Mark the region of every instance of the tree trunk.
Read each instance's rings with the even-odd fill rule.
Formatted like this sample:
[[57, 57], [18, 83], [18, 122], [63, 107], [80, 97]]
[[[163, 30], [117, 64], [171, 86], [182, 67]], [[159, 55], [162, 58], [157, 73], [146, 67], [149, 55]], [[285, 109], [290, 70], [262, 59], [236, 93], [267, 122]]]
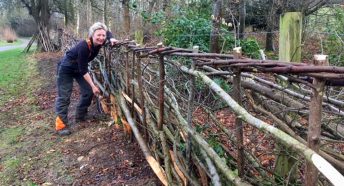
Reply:
[[70, 16], [70, 22], [73, 24], [75, 24], [75, 10], [73, 4], [74, 0], [69, 0], [69, 6], [70, 14], [69, 12]]
[[277, 26], [277, 22], [278, 18], [276, 13], [277, 5], [276, 5], [274, 0], [270, 0], [268, 1], [271, 6], [270, 7], [267, 19], [267, 28], [266, 41], [265, 46], [266, 44], [266, 51], [275, 51], [274, 42], [273, 44], [274, 38], [274, 33], [272, 33], [273, 31]]
[[[151, 32], [149, 24], [149, 21], [147, 20], [143, 20], [143, 25], [142, 23], [143, 29], [142, 27], [143, 35], [143, 42], [144, 42], [146, 38], [147, 40], [147, 35], [149, 39], [149, 37]], [[151, 13], [153, 13], [154, 6], [156, 5], [157, 0], [153, 0], [149, 1], [148, 11], [147, 11], [149, 15], [149, 17], [151, 17]]]
[[67, 3], [68, 5], [68, 0], [64, 0], [63, 3], [64, 11], [63, 9], [64, 15], [64, 23], [66, 27], [69, 23], [69, 18], [68, 15], [69, 17], [68, 12], [68, 8], [66, 7], [68, 7]]
[[[274, 42], [273, 44], [274, 38], [274, 34], [272, 33], [272, 29], [270, 28], [267, 29], [266, 40], [266, 51], [275, 51]], [[268, 27], [270, 27], [269, 25]]]
[[219, 38], [219, 34], [221, 23], [221, 14], [222, 0], [213, 0], [213, 11], [212, 18], [213, 16], [212, 24], [213, 26], [210, 37], [210, 52], [213, 53], [220, 53]]
[[130, 38], [130, 15], [129, 4], [129, 0], [123, 0], [122, 3], [123, 8], [124, 12], [123, 11], [124, 22], [124, 26], [123, 24], [124, 28], [125, 34], [127, 37], [128, 38]]
[[[81, 37], [80, 36], [80, 12], [81, 14], [80, 9], [81, 8], [77, 7], [76, 15], [76, 20], [77, 18], [76, 23], [76, 30], [77, 36]], [[76, 6], [78, 6], [80, 4], [80, 0], [76, 0]]]
[[113, 32], [115, 30], [112, 30], [113, 24], [114, 20], [113, 22], [112, 11], [113, 3], [114, 2], [110, 1], [111, 2], [107, 1], [108, 6], [111, 7], [111, 8], [107, 8], [107, 13], [106, 17], [107, 16], [105, 24], [106, 24], [109, 30]]
[[65, 26], [67, 26], [71, 24], [74, 24], [72, 23], [74, 20], [74, 9], [73, 5], [72, 0], [64, 0], [63, 4], [63, 8], [64, 16]]
[[301, 60], [301, 43], [302, 21], [302, 14], [299, 12], [289, 12], [282, 15], [281, 14], [280, 23], [280, 28], [279, 49], [279, 60], [285, 61], [296, 62], [300, 62]]
[[244, 38], [245, 26], [246, 9], [246, 1], [244, 0], [240, 0], [239, 15], [239, 24], [240, 22], [239, 29], [239, 39], [243, 39]]
[[104, 0], [103, 13], [103, 23], [106, 24], [108, 23], [107, 12], [107, 3], [108, 5], [107, 0]]
[[25, 6], [29, 12], [29, 13], [34, 19], [37, 24], [38, 28], [38, 35], [37, 50], [42, 51], [53, 51], [54, 49], [53, 45], [49, 36], [49, 24], [50, 16], [49, 1], [47, 0], [30, 1], [21, 0], [21, 1]]
[[93, 22], [92, 9], [91, 1], [90, 0], [86, 0], [86, 26], [87, 28], [90, 27], [90, 26], [92, 23]]

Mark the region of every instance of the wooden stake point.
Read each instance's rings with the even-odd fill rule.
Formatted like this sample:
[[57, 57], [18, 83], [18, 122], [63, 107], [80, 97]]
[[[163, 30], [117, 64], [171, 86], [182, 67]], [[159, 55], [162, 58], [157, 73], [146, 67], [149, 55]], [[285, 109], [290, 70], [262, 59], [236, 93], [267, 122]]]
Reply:
[[242, 47], [236, 47], [234, 48], [233, 49], [234, 53], [242, 53]]
[[233, 54], [235, 59], [240, 59], [242, 56], [242, 48], [240, 47], [237, 47], [233, 48]]
[[199, 51], [199, 46], [193, 46], [193, 53], [198, 53]]
[[159, 48], [163, 48], [163, 43], [161, 42], [157, 44], [158, 49]]

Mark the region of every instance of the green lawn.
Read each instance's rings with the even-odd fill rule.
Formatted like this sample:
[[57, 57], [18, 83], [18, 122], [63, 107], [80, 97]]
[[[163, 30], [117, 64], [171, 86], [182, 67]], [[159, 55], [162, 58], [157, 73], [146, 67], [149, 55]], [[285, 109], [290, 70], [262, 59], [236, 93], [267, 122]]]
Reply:
[[[11, 107], [10, 109], [0, 113], [0, 185], [22, 185], [35, 186], [34, 182], [29, 179], [24, 181], [22, 176], [24, 172], [26, 175], [31, 169], [30, 155], [28, 152], [36, 153], [33, 143], [37, 143], [35, 140], [31, 141], [26, 139], [31, 136], [30, 135], [32, 131], [37, 131], [35, 127], [39, 124], [32, 124], [23, 125], [23, 123], [31, 123], [26, 114], [36, 114], [34, 106], [27, 103], [23, 104], [21, 102], [18, 106], [14, 105], [6, 105], [6, 103], [20, 99], [24, 94], [26, 99], [30, 94], [32, 87], [30, 79], [35, 72], [35, 60], [31, 57], [32, 53], [22, 53], [22, 48], [0, 52], [0, 108]], [[52, 144], [48, 143], [46, 144], [40, 144], [39, 147], [49, 148]], [[47, 124], [46, 123], [42, 123], [40, 127]]]
[[21, 89], [22, 91], [24, 87], [27, 82], [29, 62], [28, 54], [22, 53], [22, 49], [16, 49], [0, 52], [0, 106], [5, 102], [12, 96], [19, 95]]

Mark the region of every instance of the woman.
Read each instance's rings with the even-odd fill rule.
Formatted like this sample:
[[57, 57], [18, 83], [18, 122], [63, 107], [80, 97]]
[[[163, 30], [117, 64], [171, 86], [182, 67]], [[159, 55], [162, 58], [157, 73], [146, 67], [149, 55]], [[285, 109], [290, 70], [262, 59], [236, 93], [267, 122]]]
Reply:
[[56, 110], [56, 126], [55, 128], [58, 134], [62, 136], [71, 134], [68, 125], [68, 109], [73, 86], [73, 80], [75, 79], [79, 85], [80, 89], [80, 100], [77, 106], [75, 117], [75, 121], [84, 121], [89, 107], [92, 101], [93, 95], [98, 95], [100, 92], [98, 87], [94, 83], [88, 71], [88, 62], [92, 61], [98, 54], [101, 47], [105, 44], [106, 40], [110, 40], [111, 44], [115, 44], [117, 40], [113, 38], [111, 33], [103, 23], [98, 22], [89, 27], [88, 39], [80, 42], [70, 50], [66, 52], [58, 67], [57, 83], [58, 95], [55, 106]]

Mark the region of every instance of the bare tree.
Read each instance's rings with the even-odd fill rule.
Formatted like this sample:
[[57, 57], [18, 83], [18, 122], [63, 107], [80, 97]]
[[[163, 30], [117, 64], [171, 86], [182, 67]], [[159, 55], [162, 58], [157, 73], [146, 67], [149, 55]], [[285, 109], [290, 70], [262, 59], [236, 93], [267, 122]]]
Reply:
[[65, 26], [68, 26], [73, 24], [75, 20], [74, 14], [74, 10], [73, 1], [75, 0], [63, 0], [63, 4], [64, 5], [60, 6], [64, 8], [60, 11], [63, 12], [63, 13], [65, 17]]
[[210, 37], [210, 52], [214, 53], [218, 53], [220, 52], [219, 39], [219, 34], [221, 23], [221, 14], [222, 16], [221, 10], [223, 2], [222, 0], [213, 0], [213, 4], [212, 25], [213, 26], [212, 29]]
[[245, 22], [246, 14], [246, 0], [240, 0], [239, 11], [239, 23], [240, 21], [239, 29], [239, 38], [242, 39], [244, 38], [245, 26], [246, 26]]
[[127, 36], [130, 37], [130, 16], [129, 1], [131, 0], [122, 0], [122, 5], [124, 12], [123, 10], [124, 24], [124, 31]]
[[53, 45], [49, 36], [48, 27], [49, 29], [49, 21], [51, 14], [50, 7], [49, 5], [50, 1], [48, 0], [21, 0], [21, 1], [25, 6], [29, 12], [29, 13], [34, 19], [38, 27], [38, 32], [39, 30], [38, 37], [38, 49], [44, 51], [50, 51], [54, 50], [54, 49]]
[[277, 2], [274, 0], [268, 0], [268, 5], [269, 3], [270, 7], [268, 11], [266, 29], [267, 33], [266, 34], [266, 41], [265, 46], [266, 51], [275, 51], [274, 43], [274, 35], [273, 31], [277, 28], [279, 17], [277, 16], [279, 16], [277, 12], [279, 9]]

